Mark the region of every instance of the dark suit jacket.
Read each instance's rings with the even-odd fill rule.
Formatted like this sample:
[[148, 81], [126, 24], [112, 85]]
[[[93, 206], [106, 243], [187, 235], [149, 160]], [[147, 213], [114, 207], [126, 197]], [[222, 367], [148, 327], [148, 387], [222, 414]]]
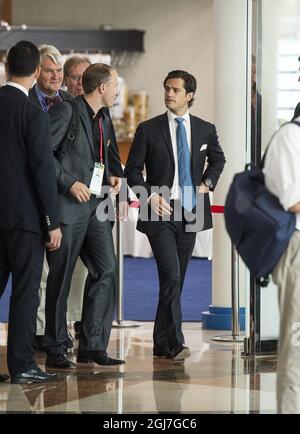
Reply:
[[[69, 192], [70, 187], [78, 180], [89, 187], [96, 159], [94, 151], [93, 134], [90, 120], [85, 103], [79, 95], [72, 100], [78, 107], [80, 119], [80, 123], [77, 136], [68, 149], [65, 149], [65, 154], [61, 162], [55, 157], [56, 176], [58, 188], [60, 207], [60, 222], [66, 224], [73, 224], [82, 213], [89, 216], [90, 211], [90, 207], [88, 203], [79, 203]], [[60, 147], [68, 129], [72, 115], [72, 106], [68, 103], [62, 102], [52, 106], [49, 110], [53, 151]], [[104, 161], [108, 162], [108, 149], [110, 120], [105, 113], [105, 118], [104, 123], [107, 127], [103, 129], [104, 137]], [[106, 163], [106, 178], [113, 175], [110, 171], [110, 165]]]
[[[151, 187], [158, 187], [167, 186], [170, 190], [173, 184], [175, 169], [173, 152], [167, 113], [161, 115], [140, 124], [136, 132], [126, 165], [125, 174], [127, 178], [129, 186], [144, 186], [147, 190], [149, 196], [153, 190]], [[191, 125], [191, 168], [193, 183], [195, 187], [200, 185], [205, 178], [210, 178], [215, 188], [225, 163], [225, 158], [219, 143], [216, 131], [215, 126], [197, 117], [190, 115]], [[201, 230], [206, 230], [212, 226], [212, 222], [209, 199], [209, 195], [207, 194], [204, 201], [204, 224]], [[155, 233], [159, 228], [160, 222], [149, 222], [138, 221], [137, 230], [147, 233]], [[145, 165], [146, 171], [146, 179], [144, 182], [143, 171]], [[140, 204], [148, 207], [148, 202]], [[206, 161], [208, 163], [205, 170], [205, 165]], [[207, 145], [206, 149], [203, 145]]]
[[[109, 131], [108, 152], [108, 159], [111, 173], [115, 176], [120, 178], [124, 177], [124, 171], [123, 171], [120, 159], [119, 150], [117, 144], [114, 128], [112, 122], [109, 109], [105, 106], [102, 111], [108, 116], [110, 125]], [[30, 88], [29, 94], [29, 98], [33, 101], [40, 106], [40, 103], [35, 90], [35, 84], [31, 90]], [[63, 101], [69, 101], [75, 98], [69, 93], [63, 90], [59, 90], [60, 95]]]
[[50, 142], [49, 123], [49, 118], [43, 111], [34, 104], [30, 100], [22, 91], [11, 86], [5, 86], [0, 89], [0, 190], [1, 203], [0, 220], [0, 227], [30, 231], [39, 233], [43, 230], [52, 230], [58, 228], [58, 205], [54, 166]]

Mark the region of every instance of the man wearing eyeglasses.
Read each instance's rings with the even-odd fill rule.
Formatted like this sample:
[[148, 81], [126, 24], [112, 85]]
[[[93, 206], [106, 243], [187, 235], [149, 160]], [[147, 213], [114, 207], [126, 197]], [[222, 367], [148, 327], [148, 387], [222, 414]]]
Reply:
[[84, 93], [82, 85], [82, 77], [83, 73], [91, 63], [88, 57], [86, 57], [75, 55], [76, 56], [69, 57], [66, 61], [63, 68], [64, 76], [64, 82], [66, 86], [68, 93], [75, 97], [83, 94]]

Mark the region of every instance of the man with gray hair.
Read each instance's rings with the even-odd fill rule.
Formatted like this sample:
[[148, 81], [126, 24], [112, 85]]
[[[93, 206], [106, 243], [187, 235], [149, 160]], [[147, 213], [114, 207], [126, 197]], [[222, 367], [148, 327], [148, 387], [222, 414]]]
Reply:
[[72, 98], [68, 93], [61, 90], [63, 79], [63, 57], [57, 48], [51, 45], [39, 45], [41, 73], [36, 83], [30, 91], [29, 96], [32, 100], [42, 107], [43, 111], [47, 112], [53, 104], [66, 100], [71, 100]]
[[[72, 96], [60, 89], [62, 85], [63, 77], [63, 57], [57, 48], [51, 45], [39, 45], [41, 71], [36, 83], [29, 91], [29, 98], [34, 102], [41, 107], [43, 111], [47, 112], [53, 104], [63, 101], [71, 100]], [[44, 262], [41, 283], [39, 292], [40, 302], [37, 317], [37, 330], [34, 345], [35, 349], [44, 350], [45, 309], [45, 305], [46, 283], [49, 269], [46, 259]], [[73, 346], [73, 339], [71, 335], [69, 335], [68, 344], [69, 349]]]

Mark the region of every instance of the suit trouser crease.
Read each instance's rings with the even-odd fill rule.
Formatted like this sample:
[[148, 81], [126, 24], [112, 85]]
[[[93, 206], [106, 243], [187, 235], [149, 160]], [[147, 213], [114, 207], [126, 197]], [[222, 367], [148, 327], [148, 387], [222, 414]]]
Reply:
[[181, 295], [186, 269], [194, 248], [196, 233], [185, 233], [183, 222], [162, 222], [160, 231], [153, 235], [147, 235], [157, 264], [160, 285], [159, 298], [153, 334], [154, 347], [159, 348], [168, 348], [172, 349], [184, 344], [184, 338], [182, 330]]

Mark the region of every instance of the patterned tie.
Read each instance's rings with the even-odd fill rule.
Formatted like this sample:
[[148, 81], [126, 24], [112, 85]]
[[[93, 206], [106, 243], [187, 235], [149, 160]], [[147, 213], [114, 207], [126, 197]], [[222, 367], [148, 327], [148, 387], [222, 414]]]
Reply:
[[47, 106], [48, 110], [56, 103], [61, 102], [62, 100], [60, 96], [57, 95], [53, 97], [44, 97], [45, 102]]
[[188, 144], [186, 130], [184, 124], [183, 125], [184, 118], [175, 118], [178, 125], [176, 130], [177, 146], [178, 165], [179, 183], [181, 190], [181, 200], [183, 208], [190, 212], [192, 211], [196, 204], [196, 198], [191, 175], [191, 159]]

